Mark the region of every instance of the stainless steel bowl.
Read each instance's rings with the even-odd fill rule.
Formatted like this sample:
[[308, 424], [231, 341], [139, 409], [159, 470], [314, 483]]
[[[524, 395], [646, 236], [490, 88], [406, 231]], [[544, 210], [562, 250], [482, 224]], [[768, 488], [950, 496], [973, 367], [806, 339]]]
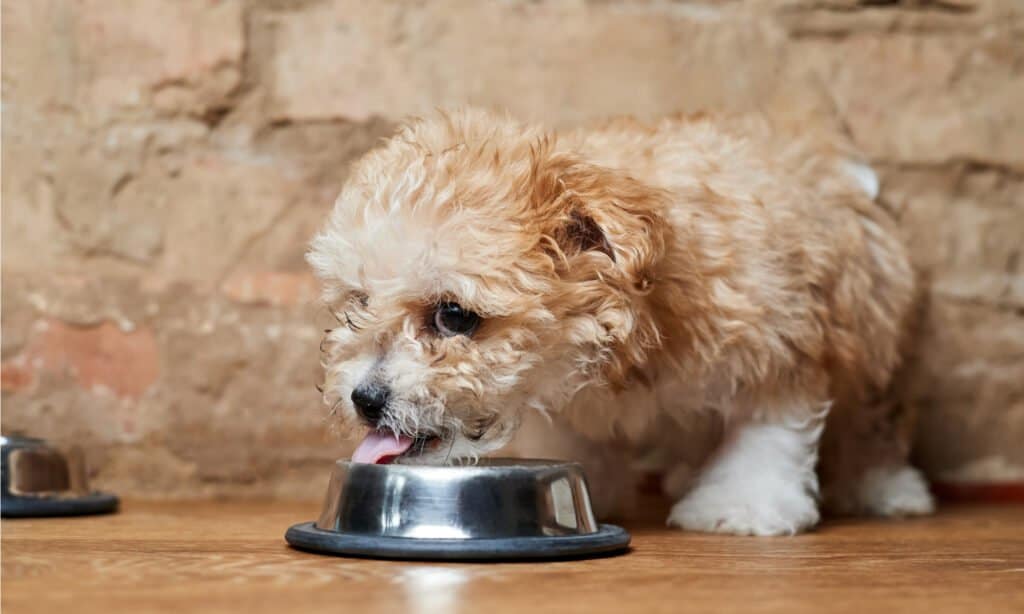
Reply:
[[0, 512], [4, 517], [77, 515], [110, 512], [117, 508], [118, 500], [114, 495], [92, 492], [89, 488], [83, 455], [78, 447], [59, 448], [41, 439], [19, 436], [1, 436], [0, 441], [0, 486], [2, 493]]
[[515, 459], [490, 459], [471, 466], [370, 465], [341, 461], [336, 462], [320, 517], [316, 522], [292, 526], [285, 538], [295, 547], [328, 553], [391, 558], [462, 559], [506, 558], [544, 558], [594, 555], [626, 549], [630, 536], [620, 527], [599, 524], [594, 518], [585, 477], [579, 463]]

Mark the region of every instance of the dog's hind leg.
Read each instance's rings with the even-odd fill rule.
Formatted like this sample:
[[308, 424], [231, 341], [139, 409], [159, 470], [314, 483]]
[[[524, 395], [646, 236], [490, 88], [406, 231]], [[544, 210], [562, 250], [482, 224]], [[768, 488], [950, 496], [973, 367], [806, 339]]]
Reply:
[[823, 438], [819, 472], [822, 483], [823, 502], [827, 511], [839, 514], [865, 514], [883, 516], [902, 516], [928, 514], [934, 510], [934, 502], [924, 477], [907, 462], [910, 422], [909, 417], [899, 402], [889, 400], [858, 406], [836, 406], [829, 418]]

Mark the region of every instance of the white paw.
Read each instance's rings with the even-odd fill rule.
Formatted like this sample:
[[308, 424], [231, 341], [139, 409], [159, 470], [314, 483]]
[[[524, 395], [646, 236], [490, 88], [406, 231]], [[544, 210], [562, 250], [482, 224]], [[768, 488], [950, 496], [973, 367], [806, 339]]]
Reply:
[[668, 518], [668, 524], [694, 531], [761, 536], [792, 535], [814, 526], [820, 520], [816, 503], [800, 483], [778, 483], [771, 489], [757, 488], [748, 493], [721, 483], [700, 485], [674, 506]]
[[869, 513], [881, 516], [902, 516], [931, 514], [934, 510], [935, 504], [924, 478], [917, 470], [909, 466], [904, 465], [897, 467], [880, 467], [872, 469], [865, 474], [859, 486], [858, 495], [862, 509]]

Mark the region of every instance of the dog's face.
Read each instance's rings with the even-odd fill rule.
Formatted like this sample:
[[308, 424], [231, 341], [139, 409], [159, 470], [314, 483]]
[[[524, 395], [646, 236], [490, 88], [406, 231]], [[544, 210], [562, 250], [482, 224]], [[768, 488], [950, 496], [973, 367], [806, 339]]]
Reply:
[[411, 125], [359, 162], [342, 192], [327, 225], [314, 240], [308, 258], [324, 285], [324, 299], [340, 323], [324, 337], [325, 400], [342, 424], [403, 436], [401, 462], [439, 462], [474, 457], [502, 446], [514, 430], [521, 412], [531, 408], [557, 411], [580, 387], [621, 377], [655, 341], [642, 307], [665, 241], [661, 195], [624, 176], [590, 165], [571, 153], [558, 153], [551, 140], [509, 120], [471, 111]]

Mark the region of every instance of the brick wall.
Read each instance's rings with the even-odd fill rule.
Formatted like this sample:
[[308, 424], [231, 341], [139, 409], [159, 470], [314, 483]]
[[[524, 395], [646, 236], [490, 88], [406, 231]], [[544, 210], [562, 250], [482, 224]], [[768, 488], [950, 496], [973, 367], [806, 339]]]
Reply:
[[326, 463], [344, 450], [329, 434], [316, 392], [317, 344], [325, 317], [302, 259], [304, 244], [325, 213], [345, 176], [346, 167], [405, 115], [466, 102], [507, 107], [517, 115], [563, 126], [619, 112], [651, 118], [674, 111], [759, 109], [778, 116], [799, 115], [846, 130], [870, 156], [883, 177], [883, 195], [902, 215], [918, 263], [933, 270], [934, 284], [922, 363], [908, 382], [909, 394], [924, 407], [917, 457], [935, 475], [1024, 478], [1024, 239], [1024, 6], [1018, 0], [753, 0], [746, 2], [544, 1], [386, 2], [295, 0], [38, 0], [3, 4], [3, 346], [3, 427], [82, 443], [102, 487], [145, 496], [252, 494], [320, 496]]

